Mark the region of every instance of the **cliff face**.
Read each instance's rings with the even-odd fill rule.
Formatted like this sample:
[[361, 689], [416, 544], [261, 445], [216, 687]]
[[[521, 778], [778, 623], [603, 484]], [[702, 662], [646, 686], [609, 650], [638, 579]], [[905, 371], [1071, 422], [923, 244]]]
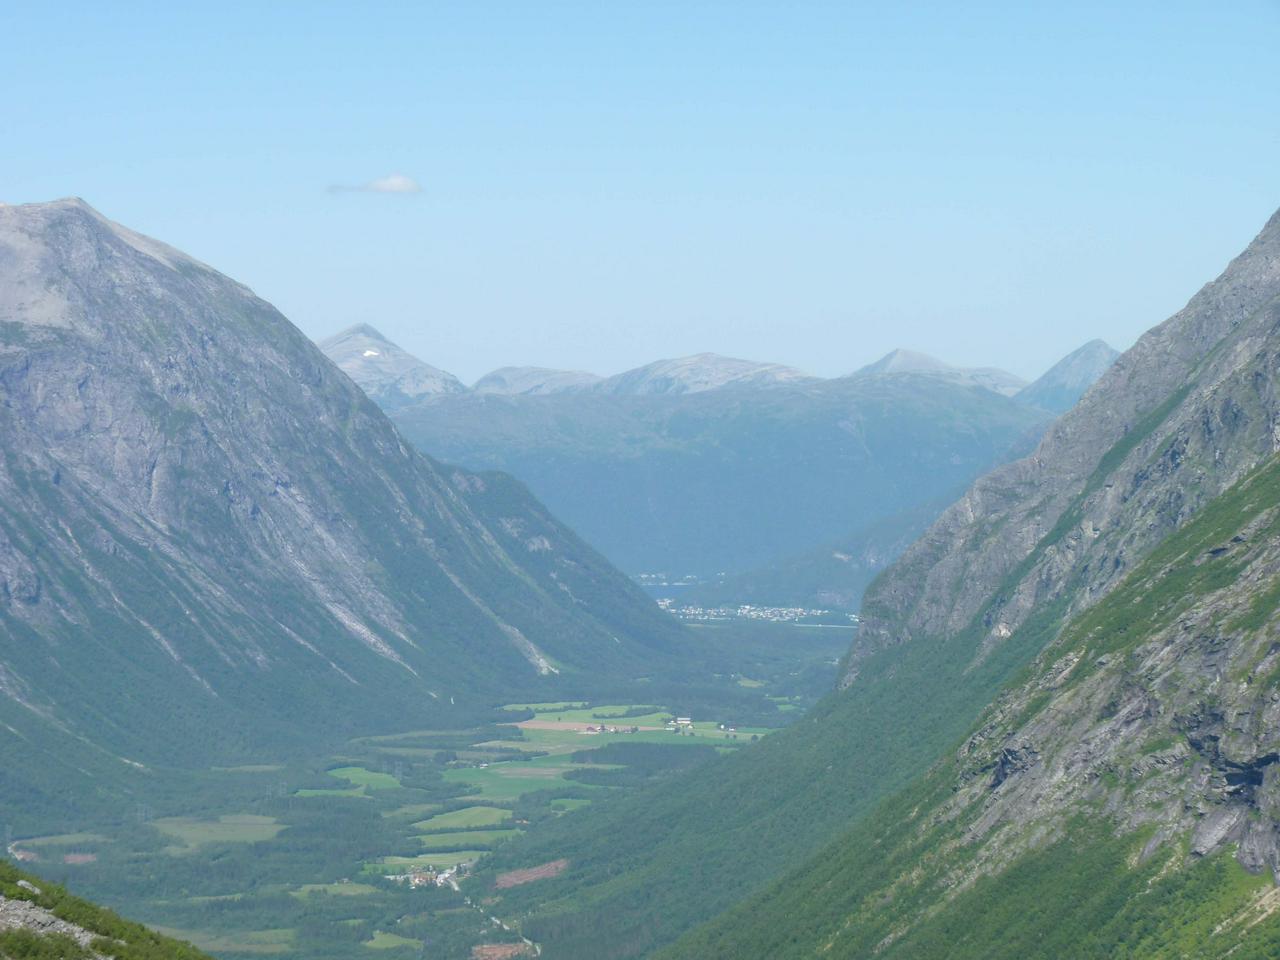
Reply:
[[1141, 338], [1047, 434], [1033, 454], [980, 478], [866, 594], [861, 639], [842, 682], [853, 682], [864, 653], [915, 639], [954, 633], [979, 620], [987, 651], [1014, 635], [1034, 611], [1061, 599], [1075, 613], [1098, 601], [1152, 547], [1275, 450], [1278, 442], [1273, 301], [1280, 295], [1280, 218], [1278, 214], [1218, 279], [1201, 290], [1183, 310]]
[[32, 749], [49, 730], [141, 761], [178, 760], [441, 712], [449, 703], [585, 671], [624, 676], [661, 669], [680, 638], [680, 629], [507, 476], [455, 470], [412, 450], [372, 402], [279, 313], [244, 287], [170, 248], [109, 222], [79, 201], [0, 207], [0, 673], [0, 715], [21, 734], [8, 748]]

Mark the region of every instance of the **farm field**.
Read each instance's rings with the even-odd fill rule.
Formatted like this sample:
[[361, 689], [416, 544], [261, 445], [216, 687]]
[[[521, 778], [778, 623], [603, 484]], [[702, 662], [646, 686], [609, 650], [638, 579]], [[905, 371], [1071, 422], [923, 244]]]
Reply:
[[173, 845], [165, 849], [174, 853], [189, 853], [209, 844], [230, 843], [251, 843], [273, 839], [285, 827], [273, 817], [248, 814], [231, 814], [208, 820], [180, 817], [165, 818], [154, 821], [154, 826], [167, 836], [179, 841], [179, 845]]
[[469, 830], [425, 835], [419, 838], [423, 848], [428, 851], [443, 851], [461, 847], [474, 847], [488, 850], [498, 843], [518, 835], [524, 831], [516, 829], [505, 829], [501, 830]]
[[489, 806], [471, 806], [435, 816], [429, 819], [412, 824], [414, 829], [423, 833], [450, 831], [463, 831], [494, 826], [508, 822], [512, 816], [511, 810], [505, 808]]

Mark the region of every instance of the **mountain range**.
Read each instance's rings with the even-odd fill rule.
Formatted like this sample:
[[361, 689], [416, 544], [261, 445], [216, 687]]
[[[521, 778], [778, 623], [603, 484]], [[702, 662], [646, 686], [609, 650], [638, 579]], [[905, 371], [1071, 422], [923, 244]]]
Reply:
[[[624, 570], [706, 581], [697, 596], [756, 602], [799, 599], [854, 610], [868, 580], [982, 470], [1027, 450], [1051, 418], [1051, 411], [1019, 399], [1026, 382], [996, 369], [958, 369], [918, 353], [900, 350], [846, 377], [820, 379], [777, 364], [755, 363], [708, 354], [656, 362], [612, 377], [511, 367], [483, 377], [470, 392], [436, 392], [409, 404], [383, 404], [402, 432], [421, 448], [475, 469], [502, 469], [520, 478], [563, 519]], [[365, 366], [330, 348], [330, 357], [377, 398], [382, 388]], [[383, 339], [380, 354], [395, 357], [403, 351]], [[791, 573], [781, 580], [773, 574], [781, 565]]]
[[365, 394], [276, 310], [245, 287], [171, 248], [108, 220], [79, 200], [0, 207], [0, 558], [0, 720], [6, 729], [0, 787], [19, 809], [55, 811], [78, 800], [65, 786], [93, 773], [108, 782], [145, 783], [157, 766], [205, 764], [317, 745], [388, 724], [453, 722], [472, 704], [588, 678], [687, 671], [681, 628], [508, 476], [450, 467], [413, 449]]
[[497, 915], [515, 917], [541, 941], [545, 957], [780, 958], [1271, 957], [1280, 945], [1280, 904], [1273, 877], [1280, 864], [1277, 630], [1280, 626], [1279, 494], [1280, 220], [1278, 213], [1247, 249], [1173, 317], [1143, 336], [1046, 434], [1033, 452], [982, 477], [874, 582], [862, 603], [863, 626], [841, 669], [840, 687], [806, 718], [752, 750], [695, 772], [673, 789], [652, 789], [582, 813], [573, 833], [553, 829], [502, 849], [488, 869], [501, 870], [558, 856], [570, 864], [559, 876], [501, 896]]

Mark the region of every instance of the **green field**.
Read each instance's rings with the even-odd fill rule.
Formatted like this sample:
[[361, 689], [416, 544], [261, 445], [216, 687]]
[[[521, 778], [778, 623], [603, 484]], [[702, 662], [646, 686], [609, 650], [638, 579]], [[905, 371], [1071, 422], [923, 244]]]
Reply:
[[188, 853], [210, 844], [259, 842], [273, 839], [285, 826], [272, 817], [244, 814], [223, 815], [214, 820], [180, 817], [165, 818], [153, 821], [152, 825], [166, 835], [178, 841], [182, 845], [165, 848], [170, 853]]
[[366, 948], [375, 949], [391, 949], [399, 947], [408, 947], [417, 948], [422, 946], [421, 941], [416, 940], [383, 931], [376, 931], [371, 939], [363, 944]]
[[426, 835], [419, 838], [425, 851], [441, 851], [457, 847], [491, 848], [498, 843], [524, 832], [517, 829], [492, 830], [457, 831], [449, 833], [438, 833]]
[[438, 815], [426, 820], [413, 824], [414, 829], [427, 833], [451, 831], [463, 831], [500, 825], [510, 820], [512, 814], [510, 810], [491, 806], [473, 806]]
[[446, 782], [466, 784], [471, 790], [469, 796], [489, 801], [512, 801], [526, 794], [542, 790], [585, 787], [586, 785], [566, 779], [564, 774], [587, 765], [567, 763], [563, 757], [549, 756], [526, 761], [513, 761], [491, 764], [486, 767], [466, 767], [447, 770], [444, 775]]

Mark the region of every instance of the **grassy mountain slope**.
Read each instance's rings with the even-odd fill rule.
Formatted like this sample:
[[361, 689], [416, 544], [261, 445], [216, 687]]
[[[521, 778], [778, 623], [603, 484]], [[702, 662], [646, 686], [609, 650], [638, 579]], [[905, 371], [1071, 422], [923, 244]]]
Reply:
[[1280, 459], [1273, 458], [1155, 549], [1108, 597], [1079, 617], [1038, 657], [1033, 672], [988, 708], [973, 734], [921, 781], [768, 892], [686, 939], [664, 956], [677, 957], [912, 957], [1091, 957], [1272, 956], [1280, 941], [1280, 898], [1272, 878], [1280, 862], [1280, 695]]
[[[686, 779], [681, 790], [599, 805], [580, 821], [577, 835], [557, 844], [572, 866], [552, 882], [507, 897], [503, 907], [537, 933], [548, 957], [643, 956], [729, 904], [764, 888], [903, 788], [961, 739], [1000, 692], [1031, 669], [1035, 659], [1065, 628], [1105, 597], [1163, 541], [1272, 455], [1280, 407], [1274, 376], [1280, 340], [1280, 221], [1277, 216], [1243, 255], [1176, 316], [1144, 337], [1049, 433], [1033, 455], [983, 478], [873, 585], [864, 603], [864, 627], [845, 662], [841, 692], [778, 737]], [[549, 835], [501, 851], [506, 864], [550, 859], [557, 837]]]

